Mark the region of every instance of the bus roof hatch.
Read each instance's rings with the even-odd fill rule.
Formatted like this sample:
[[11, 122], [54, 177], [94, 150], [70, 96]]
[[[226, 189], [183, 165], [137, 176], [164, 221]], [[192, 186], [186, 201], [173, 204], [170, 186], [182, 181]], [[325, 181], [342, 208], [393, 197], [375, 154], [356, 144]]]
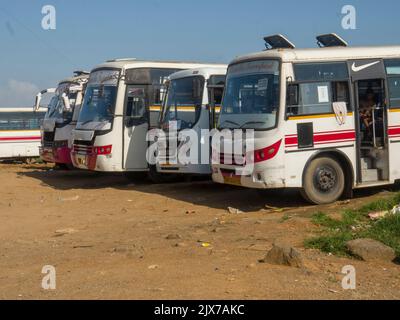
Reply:
[[323, 47], [347, 47], [348, 45], [348, 43], [335, 33], [329, 33], [331, 34], [326, 34], [320, 35], [316, 37], [318, 46], [322, 48]]
[[295, 49], [295, 45], [291, 42], [284, 36], [280, 34], [269, 36], [264, 37], [266, 48], [267, 50], [278, 49]]

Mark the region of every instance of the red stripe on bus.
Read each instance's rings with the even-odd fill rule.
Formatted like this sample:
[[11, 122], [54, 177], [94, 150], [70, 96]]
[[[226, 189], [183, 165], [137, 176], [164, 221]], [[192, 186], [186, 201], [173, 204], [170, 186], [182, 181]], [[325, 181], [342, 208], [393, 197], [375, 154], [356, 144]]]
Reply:
[[348, 140], [353, 139], [354, 141], [356, 137], [354, 131], [352, 132], [336, 133], [320, 135], [314, 135], [314, 141], [315, 143], [332, 141], [343, 140]]
[[[356, 137], [356, 135], [354, 131], [344, 131], [340, 133], [331, 132], [333, 133], [322, 133], [324, 134], [318, 133], [314, 134], [314, 138], [313, 139], [315, 144], [333, 143], [347, 141], [354, 141]], [[296, 146], [298, 145], [298, 138], [299, 137], [296, 136], [292, 137], [286, 137], [285, 139], [285, 143], [287, 147]]]
[[389, 136], [400, 135], [400, 127], [396, 127], [398, 128], [389, 128], [388, 133]]

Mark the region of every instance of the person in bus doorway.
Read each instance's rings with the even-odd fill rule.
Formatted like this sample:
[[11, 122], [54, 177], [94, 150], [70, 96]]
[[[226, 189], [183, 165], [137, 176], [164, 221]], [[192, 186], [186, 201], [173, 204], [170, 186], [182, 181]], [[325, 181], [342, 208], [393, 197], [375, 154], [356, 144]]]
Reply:
[[366, 135], [364, 139], [369, 141], [372, 140], [373, 128], [373, 114], [374, 110], [376, 107], [376, 98], [374, 92], [372, 88], [368, 88], [363, 100], [360, 101], [360, 106], [359, 110], [361, 122], [361, 129], [365, 134]]

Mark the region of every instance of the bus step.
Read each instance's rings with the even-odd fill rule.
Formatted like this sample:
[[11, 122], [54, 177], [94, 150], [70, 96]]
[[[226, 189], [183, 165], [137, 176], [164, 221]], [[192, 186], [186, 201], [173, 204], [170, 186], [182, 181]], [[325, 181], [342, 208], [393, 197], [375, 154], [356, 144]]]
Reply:
[[362, 181], [365, 182], [372, 182], [377, 181], [379, 180], [379, 176], [378, 171], [377, 169], [363, 169], [362, 172]]
[[370, 158], [361, 158], [361, 169], [364, 170], [373, 169], [372, 159]]

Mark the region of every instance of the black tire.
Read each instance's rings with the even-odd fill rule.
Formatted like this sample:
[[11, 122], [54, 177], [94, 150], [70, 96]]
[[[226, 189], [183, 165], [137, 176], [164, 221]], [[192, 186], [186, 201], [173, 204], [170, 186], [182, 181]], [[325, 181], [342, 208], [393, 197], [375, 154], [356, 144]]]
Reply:
[[345, 176], [344, 171], [339, 162], [332, 158], [328, 157], [321, 157], [312, 161], [306, 169], [304, 175], [303, 188], [301, 193], [305, 200], [313, 204], [319, 205], [332, 203], [338, 200], [343, 194], [345, 190]]
[[66, 164], [56, 163], [54, 167], [55, 170], [60, 171], [69, 171], [69, 169], [67, 165]]

